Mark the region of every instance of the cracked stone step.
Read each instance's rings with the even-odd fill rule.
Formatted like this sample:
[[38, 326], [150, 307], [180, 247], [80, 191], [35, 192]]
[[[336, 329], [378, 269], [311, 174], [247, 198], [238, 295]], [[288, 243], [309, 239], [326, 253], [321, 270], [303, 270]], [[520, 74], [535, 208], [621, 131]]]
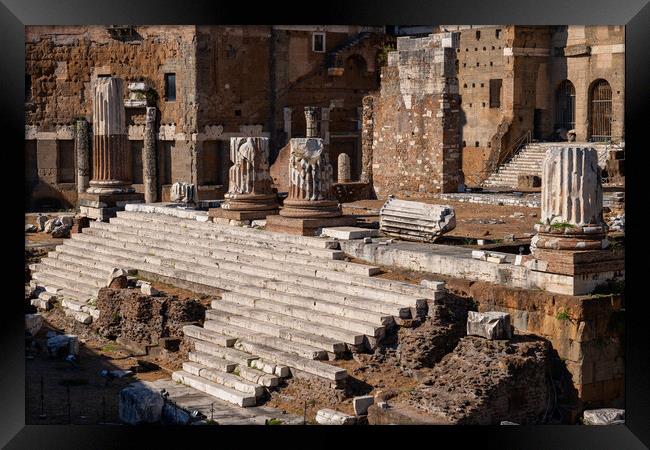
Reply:
[[225, 347], [233, 347], [237, 339], [232, 337], [217, 333], [217, 332], [194, 325], [187, 325], [182, 328], [183, 334], [189, 337], [208, 342]]
[[214, 356], [210, 354], [203, 352], [198, 351], [188, 352], [188, 357], [190, 361], [199, 363], [207, 367], [208, 367], [226, 372], [232, 372], [238, 365], [238, 363], [227, 360], [221, 357]]
[[226, 334], [232, 337], [236, 337], [233, 344], [240, 340], [246, 340], [267, 345], [276, 348], [303, 356], [312, 359], [328, 359], [327, 351], [321, 348], [284, 339], [279, 337], [257, 332], [253, 332], [249, 329], [245, 329], [211, 321], [206, 321], [204, 327], [208, 330]]
[[212, 369], [196, 362], [184, 362], [182, 365], [184, 371], [193, 375], [201, 377], [213, 382], [235, 390], [245, 394], [251, 394], [258, 398], [264, 394], [264, 387], [246, 380], [235, 374]]
[[262, 333], [292, 341], [307, 344], [327, 351], [336, 354], [344, 353], [347, 349], [346, 343], [337, 340], [314, 334], [283, 327], [273, 324], [238, 315], [233, 314], [221, 319], [213, 318], [204, 322], [204, 327], [226, 335], [239, 337], [243, 333], [252, 331], [256, 333]]
[[181, 383], [225, 401], [243, 407], [255, 406], [257, 402], [255, 395], [243, 393], [219, 384], [201, 377], [189, 373], [184, 370], [173, 372], [172, 376], [172, 380]]
[[194, 343], [195, 351], [206, 353], [213, 356], [219, 357], [237, 364], [249, 366], [251, 361], [258, 359], [258, 356], [233, 348], [224, 347], [204, 341], [193, 339], [189, 339]]

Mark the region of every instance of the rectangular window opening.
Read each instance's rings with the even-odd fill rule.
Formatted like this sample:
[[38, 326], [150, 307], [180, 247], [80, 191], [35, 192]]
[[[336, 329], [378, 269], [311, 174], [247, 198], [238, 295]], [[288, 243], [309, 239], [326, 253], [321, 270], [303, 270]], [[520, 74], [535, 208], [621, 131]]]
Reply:
[[176, 101], [176, 77], [175, 73], [166, 73], [164, 77], [165, 77], [165, 97], [166, 101]]
[[502, 79], [490, 79], [489, 86], [490, 108], [499, 108], [501, 100], [501, 93]]
[[312, 35], [312, 50], [315, 52], [325, 52], [325, 33], [321, 32], [314, 32]]

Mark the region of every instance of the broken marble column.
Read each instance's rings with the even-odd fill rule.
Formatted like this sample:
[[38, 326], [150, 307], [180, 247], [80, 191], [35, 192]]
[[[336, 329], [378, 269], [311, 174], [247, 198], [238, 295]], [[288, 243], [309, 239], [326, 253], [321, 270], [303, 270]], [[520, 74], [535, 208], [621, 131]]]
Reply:
[[93, 165], [92, 178], [87, 192], [93, 194], [105, 194], [128, 193], [135, 191], [130, 184], [130, 164], [128, 164], [128, 136], [125, 124], [124, 93], [124, 83], [122, 79], [110, 77], [96, 79], [95, 93], [93, 108]]
[[78, 119], [75, 128], [75, 148], [77, 163], [77, 192], [80, 193], [86, 192], [89, 186], [90, 177], [89, 156], [90, 149], [89, 146], [89, 123], [84, 119]]
[[157, 171], [156, 132], [156, 107], [146, 107], [146, 113], [142, 156], [143, 179], [144, 187], [145, 203], [153, 203], [157, 201]]
[[338, 173], [337, 182], [342, 183], [351, 182], [351, 176], [350, 157], [345, 153], [341, 153], [338, 157]]
[[194, 184], [183, 182], [177, 182], [172, 185], [170, 191], [170, 198], [171, 202], [178, 203], [194, 203], [196, 199], [196, 188]]
[[229, 171], [229, 191], [224, 195], [225, 201], [220, 208], [210, 209], [209, 216], [214, 218], [243, 221], [247, 220], [262, 219], [271, 214], [277, 214], [279, 207], [276, 194], [272, 191], [272, 179], [270, 175], [268, 162], [269, 156], [269, 139], [264, 137], [232, 137], [230, 143], [230, 157], [232, 165]]
[[306, 132], [305, 136], [308, 138], [314, 138], [318, 137], [317, 118], [317, 107], [305, 107], [304, 110], [306, 122]]
[[603, 203], [602, 184], [597, 152], [594, 148], [580, 147], [554, 147], [548, 150], [542, 165], [541, 223], [534, 226], [538, 232], [531, 241], [531, 251], [534, 255], [537, 249], [563, 250], [599, 250], [607, 247], [606, 226], [603, 220]]
[[454, 229], [456, 225], [455, 213], [452, 207], [445, 205], [439, 205], [427, 204], [422, 202], [399, 200], [390, 195], [389, 198], [382, 207], [380, 211], [380, 230], [385, 234], [398, 237], [402, 239], [425, 242], [433, 242], [443, 234]]
[[598, 155], [596, 149], [583, 147], [553, 147], [547, 151], [542, 167], [542, 180], [541, 221], [548, 224], [565, 223], [577, 226], [599, 226], [603, 224], [602, 210], [603, 206], [601, 175], [598, 163]]
[[332, 180], [333, 170], [323, 144], [323, 140], [319, 138], [295, 138], [290, 140], [290, 156], [289, 160], [290, 184], [289, 194], [280, 213], [283, 217], [303, 218], [326, 217], [337, 217], [341, 215], [341, 209], [337, 201], [333, 199]]

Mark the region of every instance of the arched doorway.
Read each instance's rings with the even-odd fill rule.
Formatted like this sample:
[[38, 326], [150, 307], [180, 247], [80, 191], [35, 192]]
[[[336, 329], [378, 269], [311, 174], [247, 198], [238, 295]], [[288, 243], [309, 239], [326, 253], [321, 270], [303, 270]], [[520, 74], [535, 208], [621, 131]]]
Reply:
[[570, 130], [575, 128], [575, 88], [572, 82], [568, 80], [564, 80], [559, 85], [556, 92], [556, 129], [563, 129]]
[[606, 141], [611, 139], [612, 100], [612, 91], [610, 85], [606, 80], [601, 79], [594, 82], [590, 91], [590, 137], [591, 141]]

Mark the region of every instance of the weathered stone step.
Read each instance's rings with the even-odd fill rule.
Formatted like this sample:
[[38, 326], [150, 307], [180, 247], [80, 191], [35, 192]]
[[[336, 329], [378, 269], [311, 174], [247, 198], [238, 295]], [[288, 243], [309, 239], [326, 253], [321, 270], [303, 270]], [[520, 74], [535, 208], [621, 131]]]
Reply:
[[[112, 223], [108, 224], [99, 222], [84, 230], [84, 234], [93, 234], [104, 237], [129, 239], [133, 242], [139, 243], [166, 242], [166, 248], [176, 247], [183, 248], [190, 246], [196, 249], [204, 256], [221, 256], [225, 259], [235, 259], [244, 262], [253, 258], [261, 258], [271, 261], [279, 261], [309, 267], [347, 272], [351, 274], [368, 276], [379, 272], [379, 268], [375, 266], [348, 262], [334, 259], [291, 253], [289, 249], [272, 250], [241, 244], [231, 244], [212, 241], [206, 238], [188, 236], [181, 228], [162, 234], [152, 224], [151, 229], [136, 228], [136, 224], [123, 225]], [[133, 240], [136, 236], [138, 240]]]
[[165, 216], [158, 214], [149, 214], [128, 211], [120, 211], [117, 215], [118, 218], [128, 218], [141, 221], [150, 221], [158, 223], [162, 222], [170, 224], [183, 224], [190, 228], [213, 231], [217, 231], [223, 234], [230, 234], [260, 240], [265, 239], [280, 242], [290, 243], [294, 245], [308, 247], [328, 249], [338, 249], [338, 242], [334, 240], [317, 237], [297, 236], [250, 228], [236, 227], [224, 225], [220, 225], [212, 222], [201, 222]]
[[235, 337], [234, 341], [245, 340], [263, 344], [312, 359], [328, 359], [327, 350], [304, 344], [283, 339], [276, 336], [245, 329], [230, 325], [216, 322], [208, 319], [203, 326], [208, 330], [213, 331], [233, 337]]
[[226, 335], [220, 334], [212, 330], [203, 328], [195, 325], [187, 325], [182, 328], [184, 335], [189, 337], [205, 341], [225, 347], [233, 347], [237, 339]]
[[172, 374], [173, 380], [181, 383], [225, 401], [235, 404], [242, 407], [247, 407], [256, 405], [257, 401], [255, 395], [243, 393], [198, 376], [189, 373], [185, 371], [177, 371]]
[[262, 333], [288, 340], [313, 346], [335, 354], [340, 354], [347, 351], [347, 347], [344, 342], [334, 339], [273, 324], [234, 314], [230, 314], [219, 318], [212, 318], [204, 322], [204, 327], [219, 332], [219, 333], [233, 336], [244, 331], [250, 330], [257, 333]]
[[[311, 290], [327, 297], [319, 297], [327, 300], [349, 304], [354, 303], [360, 306], [373, 311], [380, 311], [393, 315], [400, 315], [397, 304], [403, 305], [407, 308], [417, 304], [421, 297], [414, 298], [408, 294], [390, 292], [381, 288], [371, 289], [361, 286], [345, 283], [332, 283], [327, 279], [319, 278], [326, 271], [314, 271], [298, 265], [289, 264], [274, 268], [274, 262], [260, 258], [256, 261], [238, 262], [239, 257], [225, 252], [214, 252], [208, 257], [200, 257], [192, 253], [199, 252], [195, 246], [174, 246], [164, 241], [152, 239], [148, 244], [147, 248], [149, 252], [157, 256], [175, 258], [180, 261], [175, 266], [184, 270], [191, 270], [197, 263], [206, 266], [207, 270], [217, 264], [221, 268], [247, 274], [280, 280], [321, 289], [321, 291]], [[124, 233], [116, 233], [102, 232], [97, 234], [97, 239], [85, 238], [90, 241], [101, 243], [98, 239], [104, 238], [108, 239], [112, 237], [124, 242], [133, 243], [128, 248], [134, 251], [141, 246], [147, 245], [147, 239]], [[337, 291], [346, 295], [335, 295], [333, 291]], [[383, 302], [372, 305], [374, 299]], [[409, 312], [406, 308], [404, 314]], [[94, 232], [89, 236], [95, 236]], [[301, 287], [300, 291], [305, 292]]]
[[196, 376], [201, 377], [213, 382], [246, 394], [251, 394], [259, 398], [264, 394], [264, 387], [244, 379], [234, 374], [212, 369], [196, 362], [184, 362], [182, 366], [184, 371]]
[[[228, 226], [226, 230], [213, 223], [203, 223], [181, 219], [175, 219], [171, 222], [165, 219], [158, 218], [152, 221], [144, 220], [140, 217], [118, 217], [110, 220], [110, 224], [129, 226], [144, 229], [157, 229], [162, 232], [168, 232], [177, 233], [181, 231], [183, 235], [219, 242], [233, 243], [268, 249], [285, 249], [294, 253], [333, 259], [342, 259], [343, 253], [335, 248], [317, 247], [286, 241], [283, 237], [291, 235], [281, 234], [271, 237], [254, 233], [241, 235], [223, 231], [243, 230], [243, 228]], [[313, 238], [323, 242], [333, 242], [338, 249], [339, 244], [335, 241], [319, 240], [322, 238]], [[250, 229], [256, 231], [261, 230]]]
[[214, 356], [210, 354], [203, 352], [197, 351], [193, 351], [188, 353], [188, 359], [193, 362], [196, 362], [208, 367], [225, 372], [233, 372], [238, 365], [238, 363], [227, 360], [221, 357]]
[[336, 327], [298, 319], [285, 315], [239, 305], [228, 304], [225, 302], [210, 310], [206, 311], [206, 319], [221, 319], [227, 320], [230, 315], [242, 316], [260, 321], [269, 323], [288, 328], [323, 336], [356, 346], [360, 346], [364, 344], [366, 338], [363, 334]]
[[86, 276], [90, 278], [95, 279], [99, 282], [103, 282], [102, 287], [104, 287], [113, 268], [109, 269], [102, 267], [92, 266], [90, 267], [82, 261], [75, 260], [71, 261], [65, 259], [61, 259], [57, 257], [51, 257], [43, 258], [40, 262], [40, 264], [49, 266], [55, 268], [67, 270], [67, 271], [79, 274], [81, 276]]
[[39, 271], [32, 274], [32, 278], [44, 284], [43, 286], [51, 285], [55, 287], [63, 288], [82, 293], [90, 298], [95, 298], [99, 289], [94, 286], [91, 286], [66, 277], [61, 277], [50, 272], [45, 272]]
[[224, 347], [204, 341], [194, 339], [190, 339], [194, 344], [196, 351], [206, 353], [210, 355], [222, 358], [229, 361], [247, 366], [249, 366], [251, 361], [256, 359], [259, 357], [233, 348]]
[[[397, 308], [391, 309], [392, 313], [380, 313], [339, 303], [332, 302], [318, 298], [326, 295], [320, 295], [312, 290], [305, 292], [304, 288], [300, 291], [300, 286], [285, 283], [281, 284], [271, 282], [266, 285], [276, 290], [263, 289], [244, 286], [236, 292], [227, 292], [222, 295], [222, 299], [253, 307], [261, 307], [270, 306], [269, 310], [280, 312], [284, 305], [292, 307], [304, 308], [310, 311], [318, 312], [343, 318], [362, 321], [377, 326], [392, 326], [394, 322], [393, 314], [397, 314]], [[297, 292], [309, 295], [310, 297], [295, 295]]]
[[[384, 326], [360, 320], [338, 316], [302, 307], [285, 304], [269, 300], [259, 299], [252, 297], [239, 294], [218, 300], [212, 300], [212, 309], [221, 309], [225, 306], [231, 308], [228, 312], [235, 312], [237, 307], [243, 306], [256, 309], [284, 315], [297, 319], [303, 320], [326, 326], [333, 326], [353, 332], [375, 337], [382, 337], [386, 331]], [[225, 296], [230, 293], [224, 293]]]
[[273, 374], [268, 374], [260, 370], [254, 368], [241, 365], [239, 365], [236, 367], [240, 377], [246, 380], [259, 385], [266, 387], [276, 387], [279, 383], [279, 377]]
[[247, 342], [239, 342], [235, 344], [236, 348], [250, 352], [253, 352], [263, 358], [271, 361], [280, 364], [333, 381], [339, 381], [347, 378], [347, 370], [318, 361], [305, 358], [286, 352], [281, 351], [264, 345]]
[[63, 263], [60, 267], [53, 264], [51, 260], [47, 263], [43, 262], [37, 264], [37, 271], [53, 275], [90, 286], [94, 288], [96, 293], [103, 287], [105, 287], [107, 280], [98, 275], [98, 272], [91, 273], [92, 271], [97, 269], [86, 269], [86, 271], [82, 273], [63, 267]]

